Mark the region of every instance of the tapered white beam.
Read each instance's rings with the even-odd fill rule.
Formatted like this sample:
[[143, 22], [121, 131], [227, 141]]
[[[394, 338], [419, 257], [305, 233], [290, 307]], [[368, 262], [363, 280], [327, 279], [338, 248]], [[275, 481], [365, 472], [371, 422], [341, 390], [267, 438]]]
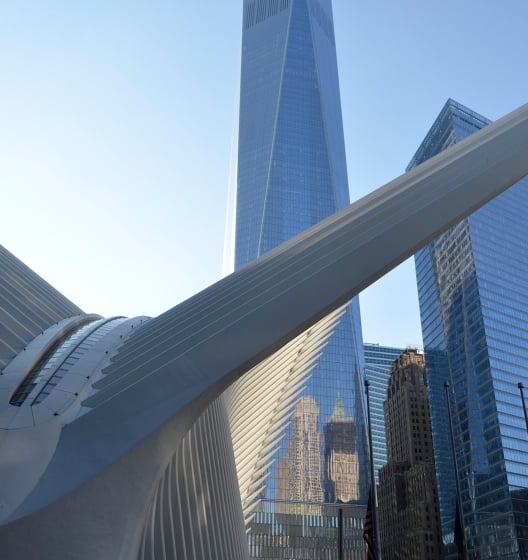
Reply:
[[528, 173], [528, 104], [455, 146], [419, 166], [194, 297], [156, 320], [150, 326], [157, 336], [138, 344], [139, 356], [131, 342], [129, 359], [110, 368], [107, 381], [87, 405], [101, 404], [130, 389], [133, 384], [145, 382], [145, 373], [155, 374], [185, 355], [208, 376], [209, 386], [218, 381], [227, 386], [233, 378], [243, 373], [378, 279], [430, 241]]

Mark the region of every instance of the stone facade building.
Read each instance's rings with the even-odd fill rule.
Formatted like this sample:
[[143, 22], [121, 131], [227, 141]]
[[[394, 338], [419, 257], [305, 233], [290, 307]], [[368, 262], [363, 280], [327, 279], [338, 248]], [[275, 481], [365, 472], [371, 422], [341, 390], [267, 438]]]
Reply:
[[396, 361], [390, 376], [384, 408], [387, 440], [388, 464], [379, 471], [379, 500], [381, 549], [383, 559], [430, 560], [439, 560], [443, 558], [436, 479], [428, 401], [424, 354], [415, 350], [405, 350]]

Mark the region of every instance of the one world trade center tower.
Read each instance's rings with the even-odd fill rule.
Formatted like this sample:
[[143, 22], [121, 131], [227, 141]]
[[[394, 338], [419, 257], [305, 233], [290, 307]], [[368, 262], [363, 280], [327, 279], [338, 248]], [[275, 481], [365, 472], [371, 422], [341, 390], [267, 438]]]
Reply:
[[[239, 269], [348, 204], [349, 196], [331, 0], [244, 0], [236, 213], [235, 268]], [[368, 495], [368, 462], [362, 375], [363, 355], [359, 306], [356, 298], [344, 308], [306, 332], [239, 382], [228, 394], [227, 401], [244, 512], [249, 533], [258, 531], [258, 523], [274, 516], [285, 527], [294, 516], [324, 516], [332, 504], [365, 505]]]

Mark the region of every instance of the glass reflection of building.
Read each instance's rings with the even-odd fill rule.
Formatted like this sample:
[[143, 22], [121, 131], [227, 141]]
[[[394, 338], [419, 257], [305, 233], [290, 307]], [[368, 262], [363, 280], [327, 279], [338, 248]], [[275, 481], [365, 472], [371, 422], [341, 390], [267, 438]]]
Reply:
[[365, 371], [365, 376], [369, 382], [370, 411], [374, 465], [376, 481], [379, 481], [378, 475], [379, 471], [387, 462], [387, 456], [386, 435], [384, 413], [384, 402], [386, 398], [388, 383], [395, 360], [399, 357], [403, 350], [396, 348], [384, 346], [378, 344], [364, 343]]
[[[323, 497], [321, 471], [321, 435], [318, 427], [319, 407], [315, 399], [310, 396], [302, 396], [297, 403], [291, 419], [291, 433], [287, 444], [285, 453], [278, 463], [277, 478], [278, 498], [281, 502], [281, 510], [285, 512], [298, 513], [304, 513], [305, 503], [320, 503]], [[320, 508], [309, 506], [309, 513], [315, 513], [320, 512]]]
[[323, 478], [324, 500], [331, 503], [353, 503], [359, 501], [359, 471], [358, 456], [355, 443], [355, 427], [352, 418], [346, 415], [343, 398], [338, 394], [332, 415], [324, 425], [324, 474]]
[[[240, 268], [348, 204], [349, 198], [331, 0], [244, 0], [235, 243], [235, 269]], [[295, 370], [295, 378], [285, 387], [265, 422], [269, 425], [250, 473], [246, 467], [239, 480], [252, 478], [242, 496], [253, 557], [274, 558], [283, 555], [263, 546], [258, 531], [268, 532], [268, 515], [281, 515], [281, 521], [269, 522], [284, 538], [277, 537], [275, 546], [288, 547], [288, 525], [297, 526], [296, 515], [306, 516], [315, 510], [322, 512], [315, 525], [329, 528], [323, 540], [335, 551], [337, 507], [324, 506], [323, 471], [324, 425], [332, 416], [338, 393], [342, 395], [343, 411], [352, 423], [358, 475], [354, 488], [349, 491], [355, 505], [350, 507], [350, 521], [364, 507], [368, 493], [368, 456], [362, 376], [363, 358], [359, 305], [356, 297], [345, 309], [321, 353], [318, 349], [309, 365]], [[295, 558], [305, 558], [314, 553], [314, 542], [306, 540], [305, 545], [295, 545]], [[254, 382], [263, 393], [276, 389], [275, 379]], [[232, 429], [237, 434], [243, 430], [234, 426], [238, 412], [228, 403]], [[232, 401], [242, 408], [244, 401], [241, 390], [235, 386]], [[360, 533], [354, 534], [353, 546], [363, 553]], [[244, 459], [235, 437], [235, 455], [239, 465]], [[308, 331], [305, 346], [299, 350], [299, 356], [312, 347]], [[311, 468], [308, 485], [295, 478], [304, 477], [309, 464]], [[301, 435], [313, 440], [300, 442]], [[286, 512], [294, 512], [288, 520]], [[274, 457], [269, 460], [270, 448]]]
[[[454, 536], [455, 512], [455, 492], [443, 381], [450, 381], [457, 462], [461, 481], [461, 496], [470, 558], [528, 558], [528, 441], [517, 383], [528, 381], [528, 248], [528, 180], [522, 180], [423, 249], [415, 257], [424, 343], [428, 369], [431, 414], [444, 541], [452, 544]], [[489, 120], [449, 99], [410, 163], [410, 169], [487, 125]], [[456, 557], [453, 545], [448, 543], [448, 551]]]

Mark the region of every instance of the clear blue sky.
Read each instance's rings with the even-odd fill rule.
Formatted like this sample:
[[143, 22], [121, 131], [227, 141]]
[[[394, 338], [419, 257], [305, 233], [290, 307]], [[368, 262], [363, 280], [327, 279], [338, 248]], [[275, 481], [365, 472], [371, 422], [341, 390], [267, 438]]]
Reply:
[[[0, 177], [1, 201], [0, 242], [85, 310], [103, 314], [156, 315], [221, 277], [226, 212], [239, 74], [242, 2], [237, 0], [168, 1], [94, 0], [87, 2], [26, 0], [0, 3]], [[351, 199], [358, 198], [401, 173], [449, 96], [494, 120], [527, 101], [527, 0], [445, 0], [441, 3], [412, 0], [367, 2], [333, 0]], [[361, 295], [364, 340], [390, 345], [421, 344], [413, 262], [407, 263]]]

